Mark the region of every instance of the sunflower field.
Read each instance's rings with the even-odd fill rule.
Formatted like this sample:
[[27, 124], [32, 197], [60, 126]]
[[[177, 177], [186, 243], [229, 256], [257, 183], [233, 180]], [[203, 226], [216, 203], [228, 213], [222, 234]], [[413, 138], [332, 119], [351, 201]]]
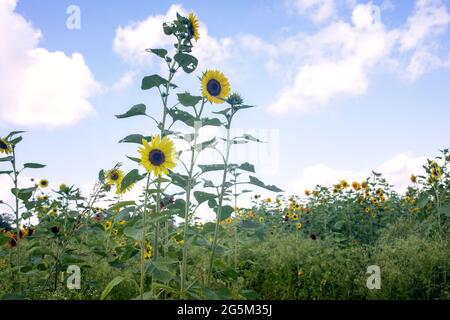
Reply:
[[[235, 93], [225, 73], [217, 70], [205, 70], [199, 79], [192, 75], [199, 63], [191, 49], [201, 37], [198, 20], [194, 14], [184, 16], [177, 14], [176, 20], [162, 24], [162, 33], [174, 40], [174, 53], [164, 49], [147, 49], [148, 54], [158, 56], [167, 66], [166, 74], [143, 77], [141, 89], [160, 95], [162, 117], [158, 119], [148, 112], [146, 105], [138, 103], [115, 118], [132, 122], [134, 117], [145, 117], [152, 129], [145, 135], [131, 132], [119, 142], [136, 144], [136, 157], [127, 156], [125, 160], [133, 164], [135, 168], [125, 173], [119, 155], [115, 167], [100, 170], [91, 194], [83, 194], [77, 186], [68, 183], [51, 190], [48, 180], [34, 180], [26, 186], [21, 184], [20, 175], [46, 166], [25, 158], [20, 142], [25, 135], [21, 130], [0, 135], [0, 174], [11, 177], [13, 202], [0, 201], [0, 299], [336, 299], [450, 299], [450, 153], [446, 148], [435, 158], [423, 164], [427, 175], [411, 177], [411, 184], [405, 194], [398, 194], [378, 171], [363, 181], [337, 181], [333, 187], [321, 186], [292, 195], [285, 195], [282, 189], [257, 179], [254, 165], [246, 162], [237, 164], [230, 161], [235, 146], [244, 143], [260, 143], [259, 139], [249, 134], [232, 137], [233, 120], [242, 113], [254, 111], [240, 94]], [[177, 73], [186, 73], [199, 83], [200, 91], [195, 94], [184, 91], [172, 81]], [[379, 266], [382, 286], [368, 289], [368, 266]], [[217, 151], [223, 161], [219, 163], [199, 164], [199, 155], [206, 149]], [[206, 126], [220, 128], [222, 134], [208, 141], [198, 141], [199, 130]], [[201, 222], [195, 217], [201, 205], [215, 214], [214, 222]], [[238, 208], [240, 195], [252, 192], [252, 205]], [[140, 196], [133, 200], [124, 200], [123, 196], [134, 188], [142, 188]], [[183, 140], [188, 147], [177, 151], [173, 140]], [[258, 196], [258, 188], [272, 192], [271, 199]], [[174, 131], [173, 123], [185, 126], [185, 132]]]

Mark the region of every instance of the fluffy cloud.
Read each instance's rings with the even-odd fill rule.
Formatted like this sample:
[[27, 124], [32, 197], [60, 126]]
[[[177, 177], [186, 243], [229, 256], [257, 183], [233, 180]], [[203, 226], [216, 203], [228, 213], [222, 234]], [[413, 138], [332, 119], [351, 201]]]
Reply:
[[313, 21], [317, 23], [323, 22], [333, 17], [336, 13], [336, 5], [335, 0], [287, 0], [285, 3], [289, 9], [298, 14], [307, 16]]
[[[155, 57], [144, 51], [149, 48], [173, 48], [173, 38], [167, 36], [162, 32], [162, 23], [176, 19], [176, 13], [187, 15], [188, 12], [180, 5], [172, 5], [165, 14], [149, 16], [145, 20], [131, 23], [125, 26], [119, 26], [116, 30], [116, 35], [113, 44], [114, 51], [123, 58], [126, 62], [137, 66], [148, 65], [155, 61]], [[210, 36], [205, 25], [200, 21], [200, 31], [201, 40], [195, 46], [192, 53], [198, 58], [202, 65], [202, 68], [211, 67], [216, 67], [225, 61], [230, 58], [230, 49], [232, 42], [231, 38], [224, 38], [218, 39]]]
[[[316, 113], [339, 97], [361, 95], [368, 90], [370, 72], [379, 67], [385, 65], [397, 66], [397, 70], [409, 80], [415, 80], [425, 73], [435, 68], [448, 66], [450, 60], [439, 58], [435, 52], [439, 38], [445, 32], [450, 21], [446, 6], [439, 0], [417, 0], [415, 9], [402, 28], [389, 29], [382, 23], [378, 15], [381, 11], [371, 3], [354, 5], [350, 22], [336, 20], [329, 23], [314, 34], [299, 34], [287, 39], [278, 45], [278, 57], [287, 55], [291, 66], [295, 66], [287, 76], [286, 82], [275, 99], [268, 107], [271, 112], [279, 114], [294, 110], [304, 113]], [[305, 0], [296, 2], [301, 3], [307, 8], [321, 5], [322, 1]], [[273, 62], [266, 65], [272, 69], [281, 69]]]
[[40, 31], [33, 28], [31, 24], [18, 14], [14, 12], [16, 5], [16, 0], [5, 0], [0, 3], [0, 39], [2, 46], [0, 53], [0, 104], [0, 119], [17, 125], [43, 125], [51, 127], [66, 126], [77, 122], [94, 111], [88, 99], [98, 91], [100, 87], [86, 64], [82, 55], [78, 53], [68, 56], [61, 52], [51, 52], [37, 46], [42, 35]]
[[[318, 164], [304, 169], [300, 178], [293, 182], [288, 187], [288, 191], [296, 194], [301, 193], [306, 189], [312, 189], [317, 185], [331, 186], [342, 179], [346, 179], [349, 181], [361, 181], [366, 178], [371, 174], [372, 169], [368, 169], [360, 171], [352, 171], [333, 168], [323, 164]], [[375, 168], [375, 172], [380, 172], [394, 187], [394, 189], [400, 192], [404, 192], [410, 183], [410, 178], [411, 174], [425, 174], [422, 165], [426, 164], [427, 157], [417, 157], [409, 153], [401, 153], [385, 161]]]

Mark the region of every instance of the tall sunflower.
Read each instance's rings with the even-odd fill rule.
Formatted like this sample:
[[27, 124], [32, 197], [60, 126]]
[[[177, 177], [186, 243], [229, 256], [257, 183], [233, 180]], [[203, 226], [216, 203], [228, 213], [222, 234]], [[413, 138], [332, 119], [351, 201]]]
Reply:
[[229, 96], [230, 92], [230, 85], [228, 80], [223, 73], [217, 70], [207, 70], [203, 75], [201, 80], [202, 90], [202, 95], [207, 98], [210, 102], [214, 103], [219, 104], [223, 103], [225, 99]]
[[10, 144], [6, 139], [0, 138], [0, 153], [9, 154], [12, 152], [12, 148]]
[[200, 39], [199, 28], [199, 22], [197, 18], [194, 13], [190, 13], [188, 16], [189, 26], [188, 24], [188, 29], [190, 36], [194, 37], [195, 41], [198, 41], [199, 37]]
[[162, 138], [158, 135], [155, 136], [154, 135], [150, 144], [144, 139], [142, 141], [143, 147], [139, 148], [139, 152], [141, 155], [141, 160], [140, 164], [149, 172], [153, 172], [156, 176], [160, 176], [164, 173], [165, 174], [169, 173], [168, 169], [173, 169], [176, 165], [175, 160], [176, 162], [177, 157], [174, 146], [173, 141], [166, 136]]

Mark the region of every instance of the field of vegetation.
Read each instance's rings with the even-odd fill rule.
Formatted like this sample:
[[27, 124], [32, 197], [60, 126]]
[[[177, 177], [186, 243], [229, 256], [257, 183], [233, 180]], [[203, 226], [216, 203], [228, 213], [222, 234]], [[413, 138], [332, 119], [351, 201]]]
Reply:
[[[69, 183], [51, 188], [48, 180], [39, 178], [39, 170], [44, 164], [34, 163], [20, 147], [24, 132], [15, 131], [0, 137], [0, 175], [10, 176], [13, 187], [0, 185], [11, 190], [14, 202], [0, 201], [0, 298], [5, 299], [450, 299], [450, 152], [446, 149], [424, 164], [424, 175], [411, 175], [411, 183], [405, 195], [397, 193], [381, 174], [376, 172], [362, 181], [337, 181], [334, 186], [318, 186], [312, 190], [302, 190], [296, 195], [285, 195], [279, 187], [265, 183], [257, 178], [254, 165], [247, 163], [231, 163], [230, 156], [237, 144], [260, 143], [259, 139], [248, 134], [231, 137], [233, 120], [242, 113], [253, 112], [253, 106], [245, 104], [243, 96], [231, 91], [231, 85], [225, 74], [217, 70], [205, 70], [199, 78], [191, 74], [197, 69], [198, 61], [191, 49], [201, 37], [196, 16], [191, 14], [163, 24], [162, 32], [174, 39], [174, 53], [164, 49], [147, 49], [148, 53], [158, 56], [167, 66], [167, 74], [145, 76], [141, 88], [161, 97], [162, 118], [157, 120], [143, 104], [137, 104], [116, 118], [132, 123], [133, 117], [146, 117], [155, 130], [143, 134], [132, 132], [119, 142], [136, 144], [136, 155], [125, 158], [136, 167], [125, 173], [118, 154], [117, 166], [100, 170], [91, 194], [83, 194], [79, 188]], [[197, 95], [183, 91], [173, 81], [176, 73], [184, 73], [199, 83], [200, 91]], [[199, 129], [204, 126], [220, 127], [223, 134], [209, 141], [199, 141]], [[379, 266], [381, 288], [368, 289], [368, 266]], [[199, 155], [206, 149], [217, 151], [223, 161], [219, 163], [199, 163]], [[200, 206], [208, 208], [215, 214], [214, 222], [201, 222], [195, 218]], [[123, 195], [143, 184], [141, 195], [135, 200], [124, 200]], [[29, 185], [19, 185], [19, 177], [25, 172], [36, 177]], [[244, 193], [252, 197], [251, 205], [238, 207], [239, 199]], [[186, 149], [175, 150], [174, 139], [185, 141]], [[259, 188], [273, 192], [272, 198], [261, 198]], [[185, 125], [184, 132], [174, 131], [174, 123]]]

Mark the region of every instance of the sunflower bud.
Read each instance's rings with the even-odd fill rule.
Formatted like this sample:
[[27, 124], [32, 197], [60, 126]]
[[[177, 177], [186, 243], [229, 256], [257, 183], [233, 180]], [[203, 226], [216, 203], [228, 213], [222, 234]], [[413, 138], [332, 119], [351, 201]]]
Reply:
[[232, 93], [227, 100], [227, 102], [231, 105], [235, 106], [236, 105], [241, 105], [243, 103], [243, 99], [242, 98], [239, 94], [235, 93]]

